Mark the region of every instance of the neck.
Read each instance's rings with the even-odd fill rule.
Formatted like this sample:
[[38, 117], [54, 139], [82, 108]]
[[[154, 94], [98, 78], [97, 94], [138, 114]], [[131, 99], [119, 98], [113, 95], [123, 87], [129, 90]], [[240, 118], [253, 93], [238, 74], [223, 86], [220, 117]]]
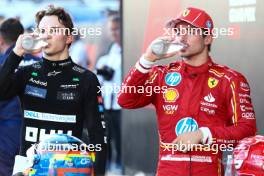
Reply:
[[208, 60], [209, 54], [208, 56], [208, 52], [206, 49], [204, 50], [200, 53], [199, 54], [188, 57], [183, 57], [184, 62], [188, 64], [189, 65], [197, 67], [198, 66], [205, 64]]
[[44, 51], [43, 56], [43, 57], [47, 59], [47, 60], [54, 61], [59, 61], [67, 59], [69, 56], [69, 49], [68, 51], [67, 46], [62, 52], [51, 55], [45, 53]]

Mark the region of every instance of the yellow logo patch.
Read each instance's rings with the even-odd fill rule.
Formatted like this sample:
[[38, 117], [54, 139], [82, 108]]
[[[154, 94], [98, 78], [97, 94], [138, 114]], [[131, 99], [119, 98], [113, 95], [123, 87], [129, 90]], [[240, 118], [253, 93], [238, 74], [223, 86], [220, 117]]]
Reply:
[[219, 81], [217, 79], [210, 77], [209, 76], [208, 83], [209, 88], [213, 88], [216, 87]]
[[163, 97], [166, 103], [167, 102], [174, 102], [178, 99], [179, 95], [178, 91], [176, 91], [178, 90], [173, 88], [169, 88], [164, 92]]
[[185, 9], [182, 14], [183, 17], [185, 17], [189, 15], [190, 11], [189, 9]]

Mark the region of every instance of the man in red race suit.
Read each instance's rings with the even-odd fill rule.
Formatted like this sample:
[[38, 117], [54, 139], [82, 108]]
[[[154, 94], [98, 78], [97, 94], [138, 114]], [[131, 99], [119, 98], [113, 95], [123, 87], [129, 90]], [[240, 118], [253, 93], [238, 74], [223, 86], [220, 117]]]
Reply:
[[[176, 31], [176, 39], [186, 46], [177, 53], [182, 59], [171, 63], [166, 66], [156, 66], [156, 61], [162, 59], [174, 56], [176, 53], [166, 54], [161, 57], [154, 54], [150, 46], [136, 64], [130, 71], [124, 81], [118, 99], [119, 104], [124, 108], [131, 109], [143, 107], [149, 104], [153, 104], [156, 110], [158, 121], [158, 127], [160, 140], [159, 157], [159, 161], [157, 171], [157, 176], [213, 176], [224, 175], [222, 157], [222, 151], [231, 151], [238, 141], [248, 136], [256, 135], [256, 123], [254, 110], [251, 101], [249, 84], [242, 74], [225, 66], [214, 63], [212, 58], [209, 56], [210, 48], [213, 38], [213, 22], [211, 18], [205, 11], [195, 8], [186, 8], [177, 18], [170, 21], [167, 27]], [[137, 89], [152, 90], [152, 94], [140, 91], [129, 92], [129, 88], [134, 87]], [[197, 32], [201, 28], [202, 34]], [[188, 31], [186, 34], [181, 31]]]

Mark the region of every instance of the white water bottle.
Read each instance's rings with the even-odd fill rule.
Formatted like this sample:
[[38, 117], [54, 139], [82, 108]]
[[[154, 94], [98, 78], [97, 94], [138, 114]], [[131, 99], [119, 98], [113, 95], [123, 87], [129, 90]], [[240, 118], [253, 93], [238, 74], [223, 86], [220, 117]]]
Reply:
[[36, 50], [37, 50], [48, 45], [48, 43], [47, 43], [45, 38], [30, 36], [31, 35], [27, 36], [24, 36], [22, 40], [22, 47], [29, 52]]
[[166, 54], [169, 54], [179, 51], [185, 47], [185, 45], [176, 41], [170, 41], [163, 39], [158, 39], [154, 40], [151, 44], [151, 48], [153, 53], [158, 56], [162, 56]]

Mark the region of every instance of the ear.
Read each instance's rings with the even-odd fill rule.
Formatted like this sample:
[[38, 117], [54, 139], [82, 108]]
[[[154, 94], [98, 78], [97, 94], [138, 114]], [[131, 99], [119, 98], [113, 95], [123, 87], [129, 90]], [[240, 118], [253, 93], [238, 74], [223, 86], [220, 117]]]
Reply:
[[69, 44], [73, 42], [73, 36], [72, 35], [68, 35], [66, 40], [66, 44]]
[[213, 40], [213, 39], [212, 35], [206, 35], [204, 39], [204, 44], [207, 45], [212, 44]]
[[1, 34], [0, 36], [0, 51], [1, 53], [5, 52], [4, 49], [5, 41], [2, 36]]
[[4, 42], [4, 40], [1, 34], [0, 37], [0, 46], [2, 46]]

